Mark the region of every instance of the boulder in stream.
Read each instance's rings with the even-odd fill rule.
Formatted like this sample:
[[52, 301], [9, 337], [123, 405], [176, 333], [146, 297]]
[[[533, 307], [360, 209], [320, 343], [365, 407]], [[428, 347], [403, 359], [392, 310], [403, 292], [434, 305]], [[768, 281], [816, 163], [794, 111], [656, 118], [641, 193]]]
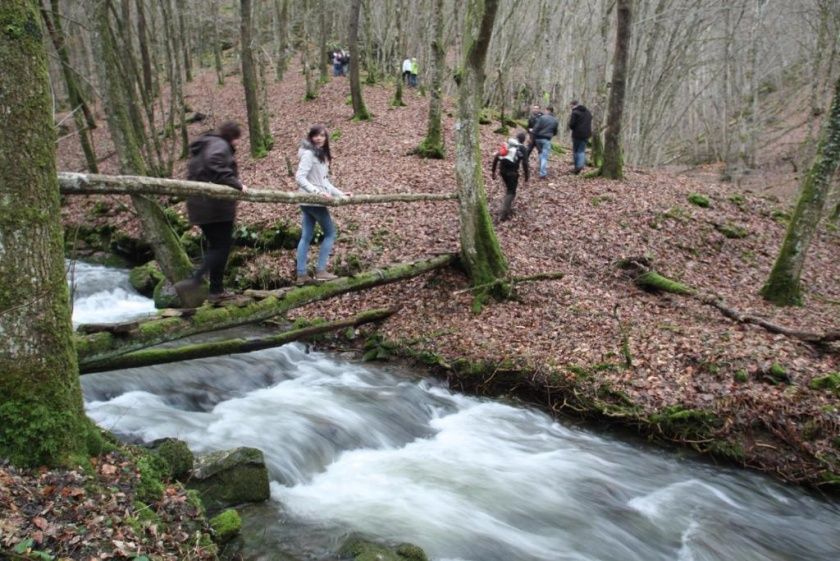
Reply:
[[354, 534], [345, 540], [339, 551], [339, 555], [341, 559], [357, 561], [428, 561], [426, 554], [420, 547], [407, 543], [401, 544], [395, 548], [388, 547], [372, 542]]
[[211, 511], [216, 511], [226, 507], [249, 502], [261, 502], [267, 500], [270, 494], [268, 472], [262, 451], [254, 448], [242, 447], [234, 449], [225, 450], [197, 456], [191, 478], [187, 481], [187, 486], [198, 491], [206, 508]]

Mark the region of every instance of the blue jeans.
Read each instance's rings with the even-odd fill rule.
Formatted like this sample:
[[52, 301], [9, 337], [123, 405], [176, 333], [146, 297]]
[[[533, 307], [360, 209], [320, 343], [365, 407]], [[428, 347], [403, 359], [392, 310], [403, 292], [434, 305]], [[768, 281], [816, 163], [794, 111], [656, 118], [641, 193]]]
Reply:
[[321, 242], [316, 272], [321, 272], [326, 270], [328, 259], [336, 238], [336, 230], [327, 208], [315, 206], [301, 206], [302, 216], [302, 228], [301, 237], [297, 249], [296, 269], [297, 275], [301, 276], [306, 274], [307, 257], [313, 236], [316, 222], [320, 225], [324, 233], [324, 238]]
[[551, 142], [549, 139], [541, 138], [536, 138], [535, 141], [539, 151], [539, 177], [547, 177], [547, 167], [550, 151], [551, 153]]
[[584, 168], [586, 163], [586, 158], [585, 153], [587, 141], [585, 140], [572, 139], [573, 147], [573, 156], [574, 166], [576, 170], [580, 170]]
[[342, 64], [340, 63], [334, 63], [333, 66], [334, 77], [338, 77], [343, 75], [342, 68], [343, 70]]

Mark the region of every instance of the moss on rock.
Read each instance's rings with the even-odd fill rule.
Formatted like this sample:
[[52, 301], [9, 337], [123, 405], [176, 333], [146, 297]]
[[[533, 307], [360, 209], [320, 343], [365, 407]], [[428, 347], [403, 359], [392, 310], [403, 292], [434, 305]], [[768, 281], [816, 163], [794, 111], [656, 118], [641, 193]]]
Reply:
[[156, 448], [156, 453], [168, 463], [168, 474], [175, 479], [182, 480], [192, 470], [194, 463], [194, 455], [190, 450], [186, 442], [172, 438], [166, 438]]
[[242, 522], [238, 512], [234, 509], [227, 509], [218, 515], [212, 518], [209, 522], [215, 534], [215, 540], [218, 544], [222, 544], [226, 543], [235, 537], [241, 531]]
[[340, 548], [338, 553], [340, 558], [356, 561], [428, 561], [426, 554], [421, 548], [412, 544], [404, 543], [393, 549], [373, 542], [359, 536], [350, 536]]
[[211, 511], [246, 502], [260, 502], [268, 499], [270, 495], [268, 473], [262, 452], [254, 448], [241, 447], [235, 449], [216, 452], [197, 457], [192, 477], [186, 485], [199, 492], [203, 503]]
[[152, 297], [158, 284], [164, 280], [164, 276], [155, 262], [152, 261], [134, 268], [129, 272], [129, 281], [132, 287], [140, 294], [147, 297]]

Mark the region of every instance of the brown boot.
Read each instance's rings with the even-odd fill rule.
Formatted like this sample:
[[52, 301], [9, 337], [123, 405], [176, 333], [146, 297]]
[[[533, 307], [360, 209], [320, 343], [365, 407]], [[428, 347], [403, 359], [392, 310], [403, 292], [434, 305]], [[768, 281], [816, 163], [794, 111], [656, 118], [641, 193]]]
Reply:
[[324, 282], [334, 280], [339, 278], [338, 276], [333, 274], [326, 271], [319, 271], [321, 272], [316, 272], [315, 276], [315, 280], [319, 282]]

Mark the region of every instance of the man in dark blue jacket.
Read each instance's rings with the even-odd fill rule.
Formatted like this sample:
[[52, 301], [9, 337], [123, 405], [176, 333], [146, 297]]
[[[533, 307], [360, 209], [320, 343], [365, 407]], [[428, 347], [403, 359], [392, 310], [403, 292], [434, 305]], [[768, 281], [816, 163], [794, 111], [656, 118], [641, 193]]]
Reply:
[[[231, 295], [224, 291], [223, 280], [226, 265], [232, 245], [233, 228], [236, 212], [237, 201], [198, 196], [187, 199], [187, 210], [190, 223], [201, 228], [208, 245], [203, 262], [190, 278], [178, 282], [174, 286], [184, 306], [199, 305], [200, 287], [204, 276], [209, 273], [209, 301], [219, 301]], [[235, 144], [242, 134], [238, 124], [226, 121], [217, 131], [200, 136], [190, 146], [190, 157], [187, 176], [189, 180], [220, 184], [242, 191], [247, 190], [239, 179], [237, 163], [234, 159]]]
[[579, 174], [585, 166], [585, 152], [587, 143], [592, 134], [592, 116], [590, 111], [576, 100], [571, 102], [571, 115], [568, 123], [568, 127], [571, 131], [573, 150], [574, 173]]

